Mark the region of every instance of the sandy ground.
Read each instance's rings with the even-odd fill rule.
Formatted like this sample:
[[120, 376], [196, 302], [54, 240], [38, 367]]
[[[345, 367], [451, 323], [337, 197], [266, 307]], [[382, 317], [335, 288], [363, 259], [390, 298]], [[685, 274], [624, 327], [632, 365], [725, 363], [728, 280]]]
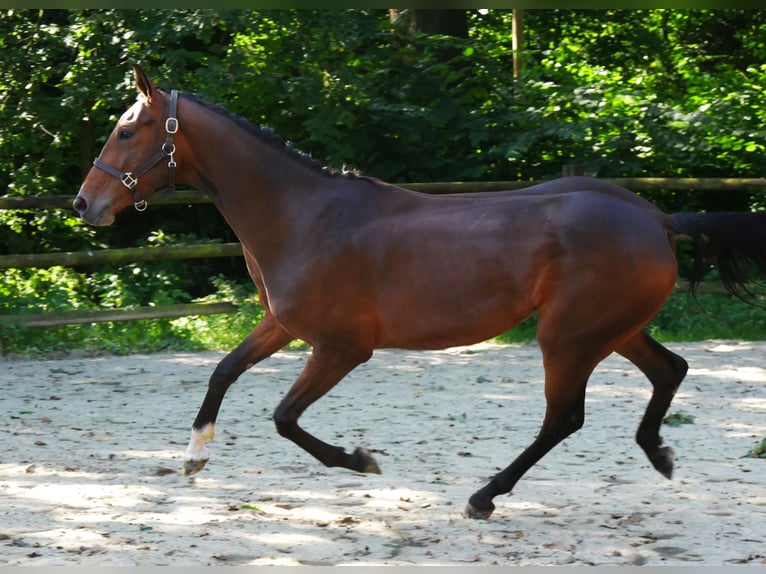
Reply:
[[305, 352], [283, 352], [251, 369], [231, 388], [222, 409], [209, 465], [198, 475], [186, 478], [179, 473], [191, 424], [220, 353], [179, 353], [34, 361], [0, 360], [3, 420], [0, 468], [0, 565], [566, 565], [762, 565], [766, 563], [766, 459], [742, 457], [766, 436], [766, 344], [710, 342], [670, 346], [688, 359], [691, 369], [669, 412], [693, 416], [694, 423], [662, 428], [664, 437], [676, 450], [676, 476], [670, 482], [653, 470], [632, 438], [649, 396], [649, 384], [635, 368], [619, 357], [611, 357], [598, 368], [589, 385], [585, 427], [544, 458], [518, 485], [513, 496], [496, 498], [497, 510], [488, 522], [462, 518], [466, 498], [527, 446], [537, 432], [544, 408], [539, 350], [534, 346], [478, 346], [427, 353], [382, 350], [303, 415], [302, 424], [322, 438], [349, 448], [362, 445], [375, 450], [383, 475], [364, 475], [324, 467], [276, 433], [270, 415], [305, 361]]

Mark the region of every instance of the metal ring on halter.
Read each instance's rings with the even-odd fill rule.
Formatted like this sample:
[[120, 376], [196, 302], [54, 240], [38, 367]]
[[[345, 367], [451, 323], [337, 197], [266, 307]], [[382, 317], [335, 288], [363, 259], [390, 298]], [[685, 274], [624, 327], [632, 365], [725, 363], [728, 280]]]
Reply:
[[147, 201], [143, 198], [141, 198], [135, 186], [132, 188], [133, 196], [133, 203], [134, 207], [137, 211], [142, 212], [146, 210], [148, 206]]
[[173, 168], [177, 165], [174, 159], [175, 148], [175, 144], [170, 144], [169, 150], [167, 149], [168, 145], [167, 142], [163, 144], [162, 149], [169, 157], [168, 166], [169, 168]]

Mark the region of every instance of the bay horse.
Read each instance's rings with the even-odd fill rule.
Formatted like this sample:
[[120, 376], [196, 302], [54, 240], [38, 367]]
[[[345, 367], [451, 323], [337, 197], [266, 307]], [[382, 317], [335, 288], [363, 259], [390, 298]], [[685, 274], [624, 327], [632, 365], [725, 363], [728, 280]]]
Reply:
[[670, 479], [673, 469], [673, 449], [662, 445], [660, 424], [688, 368], [686, 361], [651, 338], [643, 328], [664, 304], [677, 282], [676, 240], [694, 243], [694, 286], [710, 266], [705, 259], [711, 255], [728, 290], [744, 299], [748, 268], [766, 272], [766, 213], [667, 214], [623, 187], [587, 177], [566, 177], [521, 190], [441, 196], [417, 193], [364, 176], [324, 168], [269, 131], [189, 94], [157, 88], [138, 65], [133, 68], [139, 98], [118, 121], [72, 203], [84, 222], [98, 226], [112, 225], [116, 213], [132, 203], [142, 211], [151, 193], [174, 182], [206, 192], [242, 243], [246, 264], [266, 313], [254, 330], [216, 366], [192, 428], [184, 459], [184, 474], [199, 472], [210, 458], [206, 445], [214, 436], [214, 426], [226, 391], [243, 372], [299, 338], [312, 348], [302, 372], [274, 411], [276, 430], [324, 464], [364, 473], [381, 472], [369, 450], [359, 448], [349, 453], [314, 436], [297, 424], [302, 413], [380, 347], [431, 350], [486, 341], [537, 313], [537, 337], [543, 360], [546, 407], [541, 429], [528, 448], [468, 499], [465, 517], [487, 519], [494, 509], [493, 497], [510, 492], [521, 476], [556, 445], [583, 425], [586, 384], [596, 365], [616, 351], [645, 373], [654, 390], [635, 437], [656, 470]]

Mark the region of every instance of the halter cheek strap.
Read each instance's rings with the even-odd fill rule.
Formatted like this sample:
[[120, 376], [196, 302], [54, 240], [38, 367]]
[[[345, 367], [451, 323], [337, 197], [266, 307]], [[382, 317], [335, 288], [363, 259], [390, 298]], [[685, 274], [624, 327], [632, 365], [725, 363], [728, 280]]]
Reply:
[[168, 185], [170, 189], [175, 189], [175, 171], [176, 163], [174, 157], [175, 150], [174, 135], [178, 130], [177, 108], [178, 90], [172, 90], [170, 96], [170, 102], [169, 115], [165, 122], [166, 139], [160, 150], [156, 153], [139, 168], [133, 172], [124, 172], [107, 164], [98, 158], [94, 160], [93, 165], [106, 172], [116, 177], [133, 193], [134, 207], [139, 211], [144, 211], [147, 207], [147, 202], [140, 197], [136, 188], [139, 178], [163, 159], [168, 156]]

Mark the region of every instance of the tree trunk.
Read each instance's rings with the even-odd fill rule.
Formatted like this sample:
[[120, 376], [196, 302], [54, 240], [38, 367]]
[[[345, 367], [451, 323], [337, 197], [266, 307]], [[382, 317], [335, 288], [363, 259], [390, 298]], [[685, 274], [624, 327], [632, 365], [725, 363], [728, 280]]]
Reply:
[[463, 38], [468, 38], [468, 11], [464, 9], [415, 9], [415, 15], [416, 27], [418, 31], [431, 35], [445, 35]]
[[95, 148], [95, 136], [93, 123], [90, 119], [86, 118], [81, 123], [80, 152], [80, 160], [82, 176], [83, 179], [92, 166], [93, 159], [96, 155]]
[[524, 28], [523, 23], [524, 9], [513, 9], [512, 26], [512, 38], [513, 60], [513, 73], [514, 79], [518, 79], [522, 69], [522, 53], [524, 42]]

